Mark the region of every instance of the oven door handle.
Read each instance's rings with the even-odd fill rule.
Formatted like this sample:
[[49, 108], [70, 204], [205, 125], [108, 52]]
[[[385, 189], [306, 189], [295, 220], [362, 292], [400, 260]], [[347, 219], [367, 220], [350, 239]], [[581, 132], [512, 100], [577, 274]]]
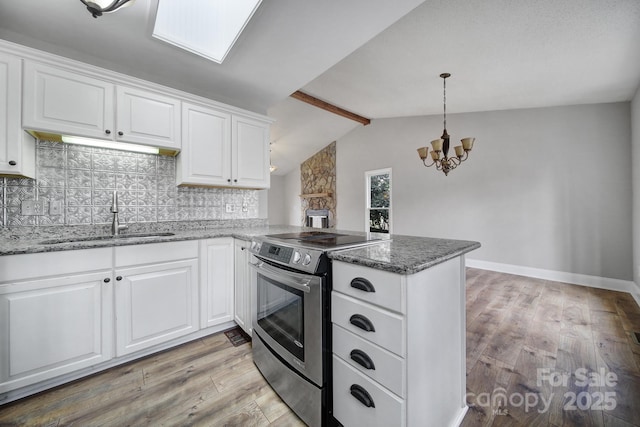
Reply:
[[283, 284], [307, 293], [311, 292], [309, 285], [315, 277], [308, 277], [274, 268], [263, 262], [259, 261], [256, 263], [248, 263], [251, 267], [261, 274]]

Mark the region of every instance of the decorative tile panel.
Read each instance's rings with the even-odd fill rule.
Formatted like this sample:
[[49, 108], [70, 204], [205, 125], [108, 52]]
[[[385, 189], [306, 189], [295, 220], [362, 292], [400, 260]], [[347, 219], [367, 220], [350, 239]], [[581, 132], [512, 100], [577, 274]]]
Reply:
[[[259, 209], [258, 192], [254, 190], [176, 187], [175, 178], [176, 161], [174, 157], [144, 154], [44, 141], [38, 141], [36, 149], [36, 180], [24, 178], [0, 178], [0, 225], [6, 227], [33, 226], [110, 224], [114, 215], [110, 211], [113, 190], [117, 188], [120, 204], [120, 218], [123, 223], [242, 219], [257, 218]], [[39, 216], [21, 216], [21, 204], [23, 200], [45, 200], [46, 214]], [[48, 207], [52, 200], [61, 203], [61, 215], [50, 215]], [[224, 206], [229, 203], [233, 204], [236, 212], [226, 213]], [[242, 208], [243, 204], [247, 206], [246, 213]]]

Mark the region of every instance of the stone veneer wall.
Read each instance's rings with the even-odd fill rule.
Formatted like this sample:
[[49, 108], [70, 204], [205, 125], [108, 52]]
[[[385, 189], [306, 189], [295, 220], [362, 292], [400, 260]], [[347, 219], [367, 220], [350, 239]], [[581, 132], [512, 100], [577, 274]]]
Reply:
[[327, 193], [331, 194], [327, 197], [302, 198], [301, 206], [302, 224], [305, 225], [305, 213], [307, 209], [328, 209], [330, 212], [330, 227], [334, 228], [336, 224], [336, 143], [335, 141], [305, 161], [301, 165], [301, 187], [302, 195], [308, 194]]
[[[38, 141], [36, 151], [36, 179], [16, 178], [0, 178], [0, 225], [6, 227], [95, 224], [106, 224], [112, 221], [110, 209], [113, 190], [118, 190], [121, 220], [128, 223], [233, 219], [249, 219], [258, 217], [259, 204], [257, 190], [176, 187], [176, 158], [172, 157], [137, 153], [42, 141]], [[48, 215], [36, 216], [21, 216], [21, 201], [44, 199], [46, 208], [51, 200], [61, 201], [62, 211], [60, 215]], [[234, 213], [226, 213], [225, 204], [233, 204]]]

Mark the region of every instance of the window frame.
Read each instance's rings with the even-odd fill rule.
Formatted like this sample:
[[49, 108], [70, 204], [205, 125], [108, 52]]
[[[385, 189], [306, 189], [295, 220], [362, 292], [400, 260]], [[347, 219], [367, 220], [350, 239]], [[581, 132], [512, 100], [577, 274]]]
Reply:
[[[384, 234], [392, 234], [393, 226], [393, 218], [392, 209], [393, 205], [392, 200], [392, 185], [393, 181], [392, 176], [392, 168], [389, 167], [375, 170], [365, 171], [365, 187], [366, 191], [365, 206], [365, 231], [368, 232], [376, 233], [375, 231], [371, 231], [370, 226], [370, 211], [372, 210], [388, 209], [389, 227], [388, 232], [378, 232]], [[378, 175], [389, 175], [389, 208], [371, 208], [371, 177]]]

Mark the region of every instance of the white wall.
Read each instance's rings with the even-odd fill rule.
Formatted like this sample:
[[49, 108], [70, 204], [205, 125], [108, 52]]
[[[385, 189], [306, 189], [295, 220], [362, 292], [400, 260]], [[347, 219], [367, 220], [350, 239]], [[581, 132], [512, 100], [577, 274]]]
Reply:
[[268, 222], [272, 225], [294, 225], [298, 226], [302, 225], [301, 220], [301, 201], [299, 195], [301, 191], [300, 171], [298, 167], [297, 169], [284, 176], [271, 175], [271, 186], [268, 192]]
[[301, 181], [300, 168], [296, 168], [295, 170], [285, 175], [283, 203], [284, 205], [285, 224], [299, 226], [303, 225], [301, 210], [301, 200], [299, 196], [301, 193]]
[[454, 140], [475, 135], [476, 142], [469, 160], [445, 177], [443, 173], [422, 165], [415, 150], [442, 134], [442, 116], [435, 116], [374, 120], [371, 125], [357, 129], [337, 142], [337, 168], [338, 228], [346, 230], [364, 230], [364, 171], [389, 167], [393, 168], [393, 221], [394, 233], [481, 241], [482, 247], [468, 255], [472, 259], [625, 280], [632, 279], [631, 132], [629, 103], [604, 104], [448, 115], [448, 130]]
[[634, 97], [631, 104], [631, 123], [632, 149], [633, 179], [632, 178], [633, 186], [633, 280], [638, 288], [637, 292], [640, 296], [640, 87]]
[[283, 198], [284, 188], [284, 177], [282, 176], [271, 175], [270, 188], [267, 190], [269, 203], [268, 204], [268, 213], [267, 217], [269, 225], [278, 225], [285, 224], [285, 214]]

